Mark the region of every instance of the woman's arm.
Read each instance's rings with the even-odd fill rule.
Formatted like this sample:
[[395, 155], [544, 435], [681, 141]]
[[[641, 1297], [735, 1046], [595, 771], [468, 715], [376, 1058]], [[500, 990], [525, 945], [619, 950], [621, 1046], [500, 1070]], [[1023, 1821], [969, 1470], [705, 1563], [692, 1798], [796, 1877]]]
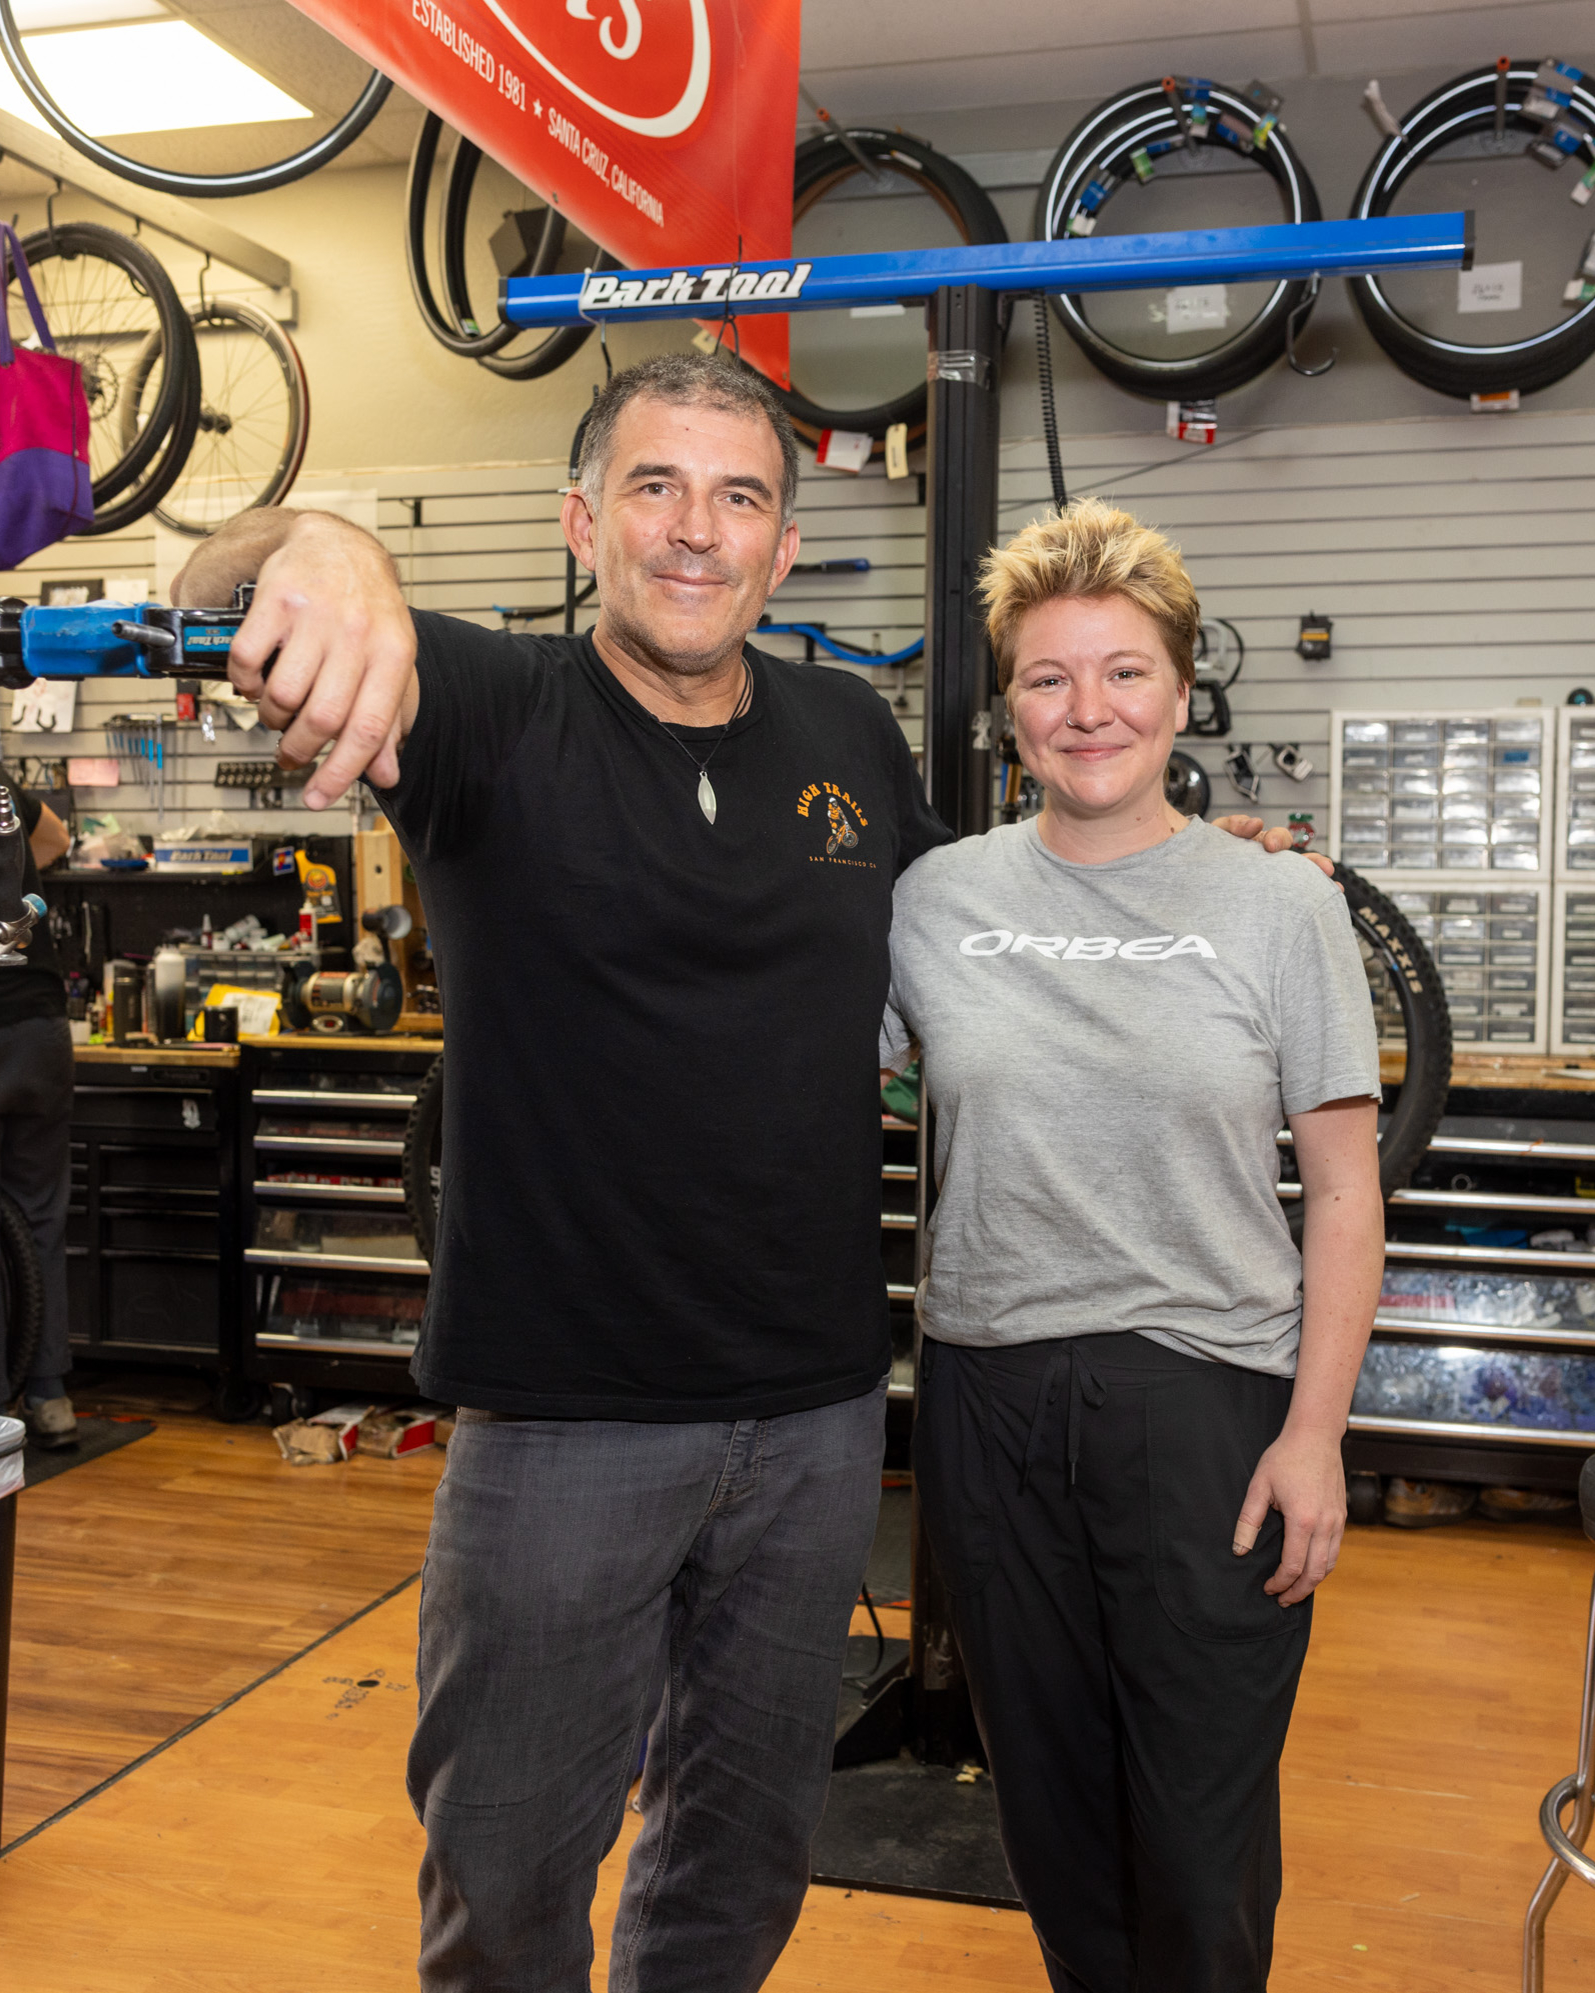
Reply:
[[1384, 1257], [1384, 1215], [1378, 1175], [1377, 1104], [1369, 1097], [1335, 1100], [1289, 1118], [1305, 1205], [1302, 1330], [1295, 1385], [1285, 1427], [1258, 1463], [1237, 1523], [1233, 1548], [1238, 1556], [1251, 1551], [1270, 1507], [1285, 1516], [1282, 1562], [1264, 1587], [1285, 1606], [1301, 1602], [1327, 1576], [1337, 1559], [1347, 1514], [1341, 1442], [1379, 1297]]

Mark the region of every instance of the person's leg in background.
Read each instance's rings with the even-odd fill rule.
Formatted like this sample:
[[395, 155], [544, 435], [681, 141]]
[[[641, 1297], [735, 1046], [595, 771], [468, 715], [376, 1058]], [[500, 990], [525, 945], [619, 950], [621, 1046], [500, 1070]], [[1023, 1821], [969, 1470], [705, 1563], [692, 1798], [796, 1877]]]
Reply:
[[43, 1308], [39, 1338], [25, 1378], [7, 1378], [7, 1393], [22, 1392], [24, 1413], [32, 1441], [50, 1448], [76, 1444], [77, 1420], [64, 1381], [71, 1366], [68, 1335], [65, 1235], [71, 1182], [70, 1135], [73, 1094], [73, 1057], [66, 1019], [34, 1017], [0, 1028], [0, 1188], [12, 1197], [27, 1220], [38, 1255], [43, 1288]]
[[807, 1886], [807, 1846], [823, 1801], [847, 1628], [870, 1543], [879, 1485], [883, 1396], [777, 1420], [668, 1425], [598, 1421], [519, 1421], [462, 1413], [439, 1497], [423, 1583], [418, 1728], [410, 1757], [410, 1796], [426, 1827], [421, 1982], [427, 1993], [586, 1993], [592, 1955], [590, 1915], [598, 1865], [617, 1837], [641, 1737], [670, 1685], [651, 1751], [644, 1820], [616, 1930], [613, 1972], [644, 1993], [675, 1987], [753, 1993], [785, 1939]]
[[609, 1993], [751, 1993], [765, 1981], [797, 1921], [810, 1880], [810, 1845], [824, 1807], [834, 1746], [837, 1701], [851, 1617], [864, 1578], [877, 1518], [884, 1443], [885, 1380], [876, 1390], [838, 1405], [742, 1425], [708, 1518], [673, 1587], [667, 1691], [650, 1734], [641, 1801], [644, 1825], [631, 1854], [614, 1933]]
[[[954, 1619], [990, 1760], [1008, 1857], [1058, 1993], [1263, 1993], [1280, 1884], [1277, 1769], [1309, 1632], [1310, 1608], [1282, 1609], [1260, 1589], [1279, 1560], [1278, 1517], [1248, 1558], [1234, 1559], [1229, 1542], [1253, 1466], [1284, 1420], [1289, 1383], [1182, 1356], [1134, 1335], [995, 1351], [936, 1349], [915, 1429], [916, 1477], [935, 1553], [953, 1591]], [[1071, 1411], [1079, 1442], [1071, 1475]]]

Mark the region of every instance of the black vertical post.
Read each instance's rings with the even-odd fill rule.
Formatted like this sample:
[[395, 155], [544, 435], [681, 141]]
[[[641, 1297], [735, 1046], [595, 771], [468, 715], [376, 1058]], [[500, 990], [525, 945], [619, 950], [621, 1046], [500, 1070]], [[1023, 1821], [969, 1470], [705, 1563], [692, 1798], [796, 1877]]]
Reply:
[[11, 1626], [16, 1544], [16, 1517], [19, 1495], [15, 1493], [0, 1499], [0, 1823], [3, 1823], [4, 1773]]
[[926, 616], [928, 666], [924, 726], [924, 778], [933, 806], [958, 835], [982, 832], [991, 824], [992, 759], [989, 747], [975, 744], [987, 738], [994, 675], [976, 588], [979, 565], [996, 538], [999, 427], [999, 298], [991, 291], [964, 286], [938, 290], [929, 309], [930, 378], [928, 394]]
[[[995, 681], [977, 589], [979, 565], [996, 539], [1000, 420], [998, 298], [991, 292], [967, 286], [939, 290], [929, 310], [929, 416], [927, 441], [926, 664], [923, 773], [931, 803], [959, 836], [982, 832], [991, 825], [993, 761], [989, 743], [989, 709]], [[978, 1747], [963, 1670], [952, 1629], [947, 1595], [926, 1539], [916, 1500], [913, 1525], [911, 1646], [907, 1728], [913, 1750], [930, 1762], [954, 1763]], [[922, 1242], [929, 1184], [930, 1111], [922, 1093], [919, 1216]]]

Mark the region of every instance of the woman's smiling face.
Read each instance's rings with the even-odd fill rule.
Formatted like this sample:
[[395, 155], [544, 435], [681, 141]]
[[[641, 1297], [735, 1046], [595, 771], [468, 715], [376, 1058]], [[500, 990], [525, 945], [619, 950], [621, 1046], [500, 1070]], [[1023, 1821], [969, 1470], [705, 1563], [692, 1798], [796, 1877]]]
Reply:
[[1162, 802], [1164, 773], [1176, 734], [1186, 723], [1189, 698], [1153, 618], [1121, 595], [1057, 598], [1030, 610], [1018, 629], [1009, 699], [1021, 761], [1062, 816], [1099, 821]]

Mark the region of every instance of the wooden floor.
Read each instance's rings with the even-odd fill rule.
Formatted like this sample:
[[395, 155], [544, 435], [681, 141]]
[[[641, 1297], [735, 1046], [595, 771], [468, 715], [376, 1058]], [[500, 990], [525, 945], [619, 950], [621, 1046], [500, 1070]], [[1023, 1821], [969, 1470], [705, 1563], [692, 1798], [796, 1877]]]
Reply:
[[[1516, 1987], [1521, 1912], [1544, 1859], [1534, 1823], [1541, 1792], [1574, 1763], [1578, 1673], [1593, 1554], [1576, 1532], [1472, 1526], [1427, 1534], [1357, 1531], [1322, 1601], [1285, 1769], [1286, 1890], [1273, 1992], [1435, 1993]], [[414, 1985], [416, 1827], [403, 1795], [402, 1766], [412, 1709], [415, 1590], [408, 1586], [81, 1805], [62, 1812], [0, 1863], [0, 1931], [6, 1993], [278, 1993], [332, 1981], [357, 1993]], [[264, 1431], [170, 1421], [155, 1435], [22, 1496], [7, 1840], [324, 1634], [417, 1569], [437, 1458], [290, 1470]], [[1035, 1940], [1018, 1914], [817, 1888], [770, 1986], [832, 1993], [1045, 1992]], [[1552, 1916], [1547, 1993], [1595, 1985], [1595, 1892], [1571, 1883]], [[632, 1817], [600, 1880], [598, 1977]]]

